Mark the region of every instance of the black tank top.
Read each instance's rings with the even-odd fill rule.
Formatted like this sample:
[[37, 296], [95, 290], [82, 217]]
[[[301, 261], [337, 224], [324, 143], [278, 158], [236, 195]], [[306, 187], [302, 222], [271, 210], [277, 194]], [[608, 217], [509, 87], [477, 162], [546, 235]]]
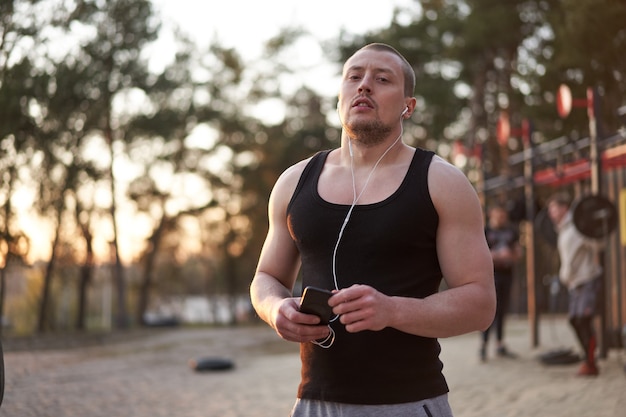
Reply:
[[[393, 194], [384, 200], [373, 204], [356, 205], [337, 250], [336, 265], [339, 288], [344, 288], [356, 283], [369, 285], [388, 295], [423, 298], [437, 292], [442, 278], [436, 250], [436, 239], [438, 216], [429, 194], [427, 176], [433, 152], [417, 149], [403, 182]], [[411, 335], [391, 328], [376, 332], [370, 331], [349, 334], [338, 319], [331, 324], [336, 333], [335, 343], [328, 350], [310, 343], [301, 344], [302, 378], [298, 392], [299, 398], [358, 404], [391, 404], [417, 401], [441, 395], [448, 391], [439, 358], [440, 346], [436, 339]], [[325, 151], [315, 155], [305, 168], [287, 209], [287, 219], [291, 234], [300, 252], [303, 285], [333, 289], [332, 255], [341, 227], [350, 205], [333, 204], [322, 199], [316, 191], [319, 177], [329, 152]]]

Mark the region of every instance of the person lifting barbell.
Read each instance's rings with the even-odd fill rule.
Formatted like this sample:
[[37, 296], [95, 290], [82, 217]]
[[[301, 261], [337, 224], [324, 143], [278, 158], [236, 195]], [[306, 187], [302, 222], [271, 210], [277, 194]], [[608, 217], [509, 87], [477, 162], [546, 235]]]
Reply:
[[603, 272], [598, 256], [603, 246], [603, 240], [615, 226], [618, 218], [613, 204], [601, 196], [589, 196], [581, 198], [573, 205], [568, 193], [560, 192], [549, 197], [546, 214], [555, 226], [557, 234], [557, 247], [560, 259], [559, 279], [567, 287], [569, 295], [569, 321], [584, 352], [585, 360], [579, 369], [577, 375], [582, 376], [595, 376], [599, 374], [595, 356], [597, 341], [593, 324], [593, 318], [597, 311], [601, 288], [601, 276]]

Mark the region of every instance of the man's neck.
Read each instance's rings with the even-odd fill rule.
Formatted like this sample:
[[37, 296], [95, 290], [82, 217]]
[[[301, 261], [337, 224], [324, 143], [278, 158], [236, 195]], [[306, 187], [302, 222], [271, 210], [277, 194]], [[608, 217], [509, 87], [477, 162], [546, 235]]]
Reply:
[[344, 160], [353, 160], [361, 163], [372, 164], [384, 155], [384, 160], [388, 162], [394, 159], [402, 149], [403, 145], [401, 134], [393, 137], [390, 137], [379, 143], [369, 145], [362, 142], [357, 139], [352, 139], [344, 134], [342, 148], [342, 155]]

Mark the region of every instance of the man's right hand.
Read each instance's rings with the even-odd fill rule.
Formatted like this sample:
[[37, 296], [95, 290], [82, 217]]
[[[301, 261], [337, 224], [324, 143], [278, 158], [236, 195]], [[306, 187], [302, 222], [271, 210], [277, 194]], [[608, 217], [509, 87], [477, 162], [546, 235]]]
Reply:
[[330, 331], [327, 325], [320, 324], [320, 318], [315, 315], [302, 313], [299, 310], [299, 296], [294, 298], [286, 298], [278, 302], [273, 314], [272, 326], [280, 337], [289, 341], [302, 343], [317, 340], [324, 339], [329, 335]]

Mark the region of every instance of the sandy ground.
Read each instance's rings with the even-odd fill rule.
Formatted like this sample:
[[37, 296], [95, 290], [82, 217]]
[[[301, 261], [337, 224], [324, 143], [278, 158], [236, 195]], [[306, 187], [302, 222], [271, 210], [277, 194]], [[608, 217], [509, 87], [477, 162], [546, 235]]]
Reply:
[[[107, 340], [95, 345], [45, 349], [30, 347], [17, 348], [9, 343], [5, 356], [6, 378], [5, 398], [0, 410], [0, 417], [251, 417], [288, 416], [293, 403], [299, 377], [299, 360], [296, 345], [282, 341], [266, 326], [209, 329], [203, 328], [160, 329], [114, 341]], [[520, 356], [516, 359], [497, 358], [493, 353], [485, 364], [478, 360], [478, 333], [442, 340], [444, 371], [451, 389], [450, 400], [456, 417], [579, 417], [626, 417], [626, 353], [622, 350], [611, 350], [607, 358], [600, 361], [601, 375], [596, 378], [581, 378], [574, 375], [578, 365], [544, 367], [536, 358], [540, 353], [562, 347], [575, 347], [572, 335], [563, 318], [542, 318], [539, 349], [531, 348], [527, 320], [509, 319], [507, 341], [511, 349]], [[203, 357], [230, 358], [235, 364], [235, 369], [219, 372], [196, 372], [189, 367], [188, 360]]]

